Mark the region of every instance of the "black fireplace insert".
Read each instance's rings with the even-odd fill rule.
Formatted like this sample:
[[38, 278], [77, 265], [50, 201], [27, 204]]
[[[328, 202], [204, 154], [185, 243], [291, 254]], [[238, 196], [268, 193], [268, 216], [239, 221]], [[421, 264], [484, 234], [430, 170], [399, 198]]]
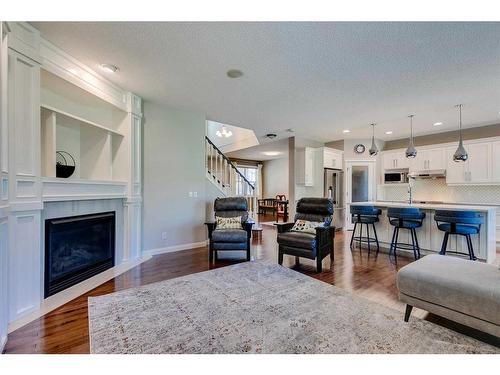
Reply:
[[93, 214], [51, 219], [45, 220], [45, 298], [59, 292], [114, 266], [115, 258], [115, 212], [107, 212]]

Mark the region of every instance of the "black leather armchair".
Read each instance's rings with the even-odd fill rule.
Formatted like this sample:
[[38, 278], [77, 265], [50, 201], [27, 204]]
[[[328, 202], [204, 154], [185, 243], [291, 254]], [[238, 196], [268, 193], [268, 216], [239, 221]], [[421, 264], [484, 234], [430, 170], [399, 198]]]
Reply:
[[296, 209], [295, 220], [304, 220], [323, 223], [323, 225], [315, 228], [316, 234], [290, 231], [295, 223], [289, 223], [277, 224], [278, 230], [277, 241], [279, 246], [278, 255], [278, 264], [282, 264], [284, 254], [292, 255], [296, 257], [296, 264], [298, 264], [300, 257], [316, 260], [317, 272], [322, 272], [322, 260], [329, 254], [332, 262], [334, 259], [334, 244], [335, 228], [331, 226], [333, 211], [333, 200], [326, 198], [303, 198], [298, 201]]
[[241, 216], [241, 228], [235, 229], [218, 229], [215, 222], [209, 222], [205, 223], [208, 229], [209, 245], [209, 260], [212, 264], [215, 254], [215, 260], [217, 260], [217, 251], [240, 250], [246, 251], [246, 260], [250, 261], [250, 241], [253, 222], [249, 220], [248, 213], [248, 207], [247, 200], [242, 197], [231, 197], [229, 198], [217, 198], [214, 203], [215, 217], [237, 217]]

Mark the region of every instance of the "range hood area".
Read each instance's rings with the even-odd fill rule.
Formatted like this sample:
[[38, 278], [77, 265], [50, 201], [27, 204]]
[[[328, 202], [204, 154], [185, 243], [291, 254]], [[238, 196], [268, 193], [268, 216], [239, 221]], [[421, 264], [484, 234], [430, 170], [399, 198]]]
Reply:
[[408, 176], [409, 178], [420, 179], [426, 179], [445, 178], [446, 176], [446, 170], [444, 169], [438, 169], [434, 170], [428, 170], [414, 171], [409, 173]]

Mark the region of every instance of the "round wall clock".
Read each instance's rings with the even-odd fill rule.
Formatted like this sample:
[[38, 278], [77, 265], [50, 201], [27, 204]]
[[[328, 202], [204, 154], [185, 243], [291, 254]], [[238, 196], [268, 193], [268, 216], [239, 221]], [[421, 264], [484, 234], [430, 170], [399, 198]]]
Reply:
[[356, 145], [355, 145], [354, 149], [355, 153], [359, 154], [363, 154], [365, 151], [365, 146], [362, 144], [358, 144]]

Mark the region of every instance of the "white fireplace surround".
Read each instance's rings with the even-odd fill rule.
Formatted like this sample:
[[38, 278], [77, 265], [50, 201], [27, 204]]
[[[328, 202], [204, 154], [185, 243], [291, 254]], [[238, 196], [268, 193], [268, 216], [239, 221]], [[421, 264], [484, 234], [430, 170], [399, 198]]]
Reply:
[[[0, 103], [1, 107], [0, 130], [0, 351], [6, 343], [7, 333], [19, 327], [144, 261], [142, 250], [142, 190], [141, 167], [142, 101], [140, 97], [115, 85], [90, 68], [42, 38], [37, 30], [25, 22], [0, 22], [1, 35], [0, 54]], [[115, 267], [54, 295], [43, 299], [44, 273], [44, 219], [71, 216], [107, 211], [116, 211], [116, 226]], [[77, 157], [78, 166], [74, 175], [66, 179], [56, 177], [55, 151], [69, 148]]]

